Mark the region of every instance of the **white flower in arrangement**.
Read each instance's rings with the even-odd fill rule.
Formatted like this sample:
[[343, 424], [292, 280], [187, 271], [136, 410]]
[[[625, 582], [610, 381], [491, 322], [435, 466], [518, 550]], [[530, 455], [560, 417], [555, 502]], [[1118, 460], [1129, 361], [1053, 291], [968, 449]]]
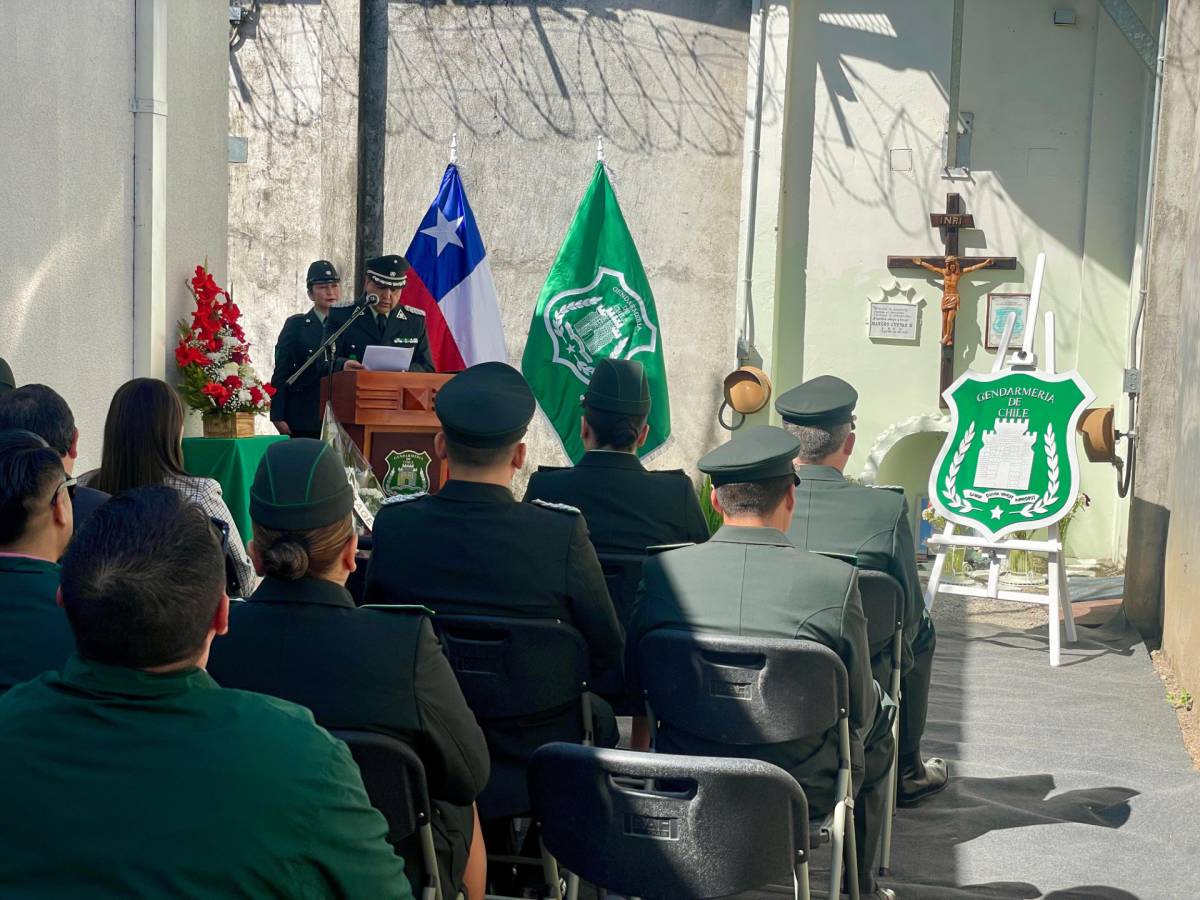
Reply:
[[251, 405], [252, 401], [249, 391], [243, 388], [238, 391], [237, 396], [238, 402], [247, 406]]
[[251, 366], [243, 364], [244, 365], [239, 366], [236, 374], [245, 381], [256, 381], [254, 370]]
[[222, 377], [239, 376], [239, 367], [237, 363], [229, 362], [224, 365], [222, 369]]

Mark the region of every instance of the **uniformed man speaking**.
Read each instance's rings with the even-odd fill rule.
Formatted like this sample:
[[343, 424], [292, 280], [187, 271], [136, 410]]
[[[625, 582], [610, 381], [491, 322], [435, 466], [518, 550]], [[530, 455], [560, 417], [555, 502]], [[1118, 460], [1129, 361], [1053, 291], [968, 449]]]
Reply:
[[362, 295], [353, 303], [340, 304], [332, 308], [326, 324], [326, 335], [331, 334], [344, 325], [356, 306], [367, 305], [367, 312], [359, 317], [337, 341], [335, 351], [335, 370], [361, 369], [367, 347], [376, 345], [414, 350], [408, 370], [414, 372], [434, 372], [435, 368], [427, 339], [425, 313], [421, 308], [400, 303], [401, 293], [407, 280], [408, 262], [401, 256], [393, 254], [367, 260]]
[[302, 437], [320, 438], [322, 417], [319, 398], [321, 378], [328, 374], [328, 367], [324, 360], [315, 361], [291, 386], [286, 382], [322, 344], [324, 337], [324, 325], [332, 305], [340, 301], [340, 279], [336, 269], [329, 260], [317, 260], [309, 266], [306, 279], [307, 291], [313, 307], [306, 313], [293, 315], [286, 320], [275, 347], [275, 367], [271, 382], [277, 392], [272, 400], [270, 416], [280, 434]]

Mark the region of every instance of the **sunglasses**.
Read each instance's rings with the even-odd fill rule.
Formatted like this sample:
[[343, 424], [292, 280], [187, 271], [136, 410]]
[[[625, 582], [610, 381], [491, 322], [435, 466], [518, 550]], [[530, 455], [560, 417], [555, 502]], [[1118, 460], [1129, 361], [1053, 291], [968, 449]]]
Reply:
[[56, 505], [61, 491], [65, 488], [69, 498], [73, 501], [75, 497], [78, 482], [76, 478], [69, 476], [65, 476], [63, 481], [57, 487], [52, 497], [50, 504], [52, 507]]
[[214, 517], [210, 517], [210, 522], [219, 540], [222, 554], [223, 556], [227, 553], [229, 548], [230, 528], [228, 523], [220, 519]]

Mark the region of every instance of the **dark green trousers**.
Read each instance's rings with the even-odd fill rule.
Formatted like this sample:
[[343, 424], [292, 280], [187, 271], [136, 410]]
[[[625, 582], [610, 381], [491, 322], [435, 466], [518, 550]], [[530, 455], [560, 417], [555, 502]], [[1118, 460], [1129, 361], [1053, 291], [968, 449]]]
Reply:
[[[856, 795], [853, 821], [857, 846], [860, 890], [865, 894], [875, 890], [875, 873], [886, 813], [886, 792], [894, 745], [891, 729], [896, 712], [895, 704], [885, 696], [877, 682], [876, 689], [881, 695], [881, 705], [875, 721], [863, 742], [863, 769], [855, 774]], [[860, 787], [858, 780], [860, 773], [862, 778]]]
[[902, 768], [907, 759], [919, 759], [928, 711], [933, 658], [936, 644], [936, 634], [932, 621], [926, 612], [913, 642], [914, 666], [901, 680], [901, 692], [902, 698], [899, 737], [899, 753]]

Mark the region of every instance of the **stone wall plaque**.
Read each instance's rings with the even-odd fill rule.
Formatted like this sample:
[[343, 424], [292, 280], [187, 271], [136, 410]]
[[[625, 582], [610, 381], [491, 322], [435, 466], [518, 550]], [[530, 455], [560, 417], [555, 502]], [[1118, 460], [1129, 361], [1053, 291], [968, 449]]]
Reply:
[[917, 340], [918, 332], [919, 306], [915, 304], [906, 303], [870, 301], [869, 332], [869, 339], [912, 341]]

